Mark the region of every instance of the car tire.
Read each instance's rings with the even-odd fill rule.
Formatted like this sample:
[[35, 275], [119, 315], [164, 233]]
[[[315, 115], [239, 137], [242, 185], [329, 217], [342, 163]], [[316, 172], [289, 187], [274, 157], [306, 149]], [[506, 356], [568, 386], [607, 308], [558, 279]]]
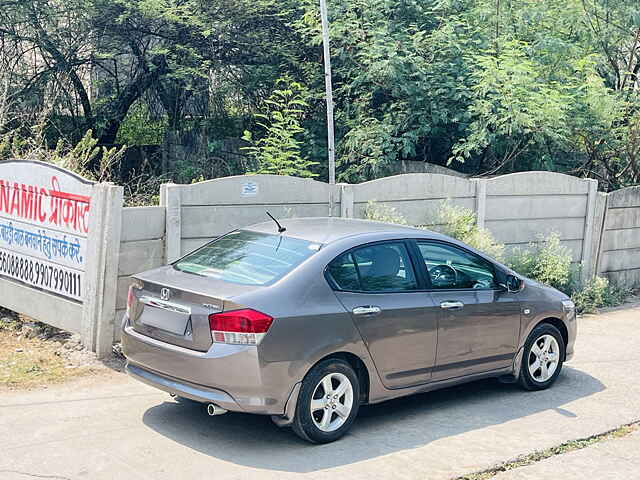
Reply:
[[360, 401], [360, 385], [358, 377], [353, 368], [346, 362], [340, 359], [328, 359], [315, 366], [306, 376], [302, 383], [297, 403], [295, 416], [292, 428], [299, 437], [312, 443], [327, 443], [335, 441], [342, 437], [351, 427], [358, 413]]
[[547, 389], [556, 381], [562, 369], [566, 347], [560, 331], [553, 325], [543, 322], [532, 331], [525, 342], [519, 378], [520, 385], [525, 389], [530, 391]]

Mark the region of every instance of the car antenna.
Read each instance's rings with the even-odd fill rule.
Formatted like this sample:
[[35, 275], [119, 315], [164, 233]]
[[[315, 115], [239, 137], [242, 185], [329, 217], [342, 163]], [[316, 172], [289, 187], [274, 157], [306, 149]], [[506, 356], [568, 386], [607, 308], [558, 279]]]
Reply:
[[266, 213], [276, 224], [278, 228], [278, 233], [282, 233], [286, 231], [286, 228], [282, 226], [274, 216], [269, 213], [271, 212], [266, 211]]

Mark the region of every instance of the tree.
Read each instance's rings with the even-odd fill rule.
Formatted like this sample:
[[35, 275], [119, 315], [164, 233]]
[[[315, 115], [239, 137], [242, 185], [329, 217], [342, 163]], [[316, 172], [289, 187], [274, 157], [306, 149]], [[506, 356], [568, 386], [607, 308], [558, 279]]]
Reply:
[[[333, 53], [340, 179], [349, 181], [384, 176], [402, 159], [414, 159], [445, 163], [450, 145], [457, 140], [457, 130], [464, 128], [467, 91], [463, 82], [468, 68], [461, 53], [474, 40], [457, 18], [457, 11], [441, 2], [429, 1], [356, 0], [349, 2], [335, 2], [331, 4], [331, 38]], [[316, 15], [309, 14], [306, 18], [308, 41], [319, 45], [319, 29]]]
[[309, 169], [318, 164], [302, 156], [300, 136], [304, 131], [300, 124], [300, 119], [304, 112], [303, 108], [307, 106], [304, 97], [305, 90], [302, 85], [288, 78], [283, 78], [276, 81], [277, 88], [265, 102], [269, 109], [264, 113], [256, 113], [257, 124], [264, 129], [264, 135], [255, 141], [250, 131], [245, 131], [243, 139], [252, 145], [244, 148], [257, 163], [257, 168], [253, 173], [258, 173], [307, 177], [313, 177], [317, 175]]
[[473, 154], [480, 154], [484, 157], [483, 164], [490, 174], [507, 167], [513, 169], [515, 163], [523, 154], [534, 151], [537, 155], [544, 154], [545, 148], [551, 147], [556, 150], [564, 146], [570, 133], [568, 128], [571, 104], [580, 100], [572, 96], [579, 78], [566, 78], [564, 83], [552, 82], [540, 71], [541, 67], [528, 58], [526, 54], [527, 44], [515, 41], [501, 42], [497, 56], [493, 49], [471, 56], [475, 67], [471, 77], [473, 84], [471, 88], [472, 101], [468, 109], [472, 119], [465, 136], [452, 148], [452, 160], [463, 162]]
[[[640, 182], [640, 82], [640, 8], [635, 0], [333, 0], [330, 5], [339, 180], [355, 182], [394, 173], [404, 159], [445, 165], [472, 174], [504, 173], [530, 169], [547, 169], [597, 178], [607, 189]], [[190, 150], [199, 157], [183, 170], [195, 175], [245, 171], [246, 159], [234, 151], [235, 165], [226, 165], [218, 146], [239, 142], [244, 130], [259, 131], [256, 142], [269, 138], [268, 131], [256, 124], [255, 112], [270, 116], [273, 90], [287, 90], [276, 81], [289, 75], [305, 86], [304, 105], [298, 105], [295, 155], [304, 161], [326, 157], [324, 86], [319, 12], [316, 0], [67, 0], [0, 0], [0, 123], [0, 132], [18, 130], [22, 136], [31, 136], [36, 125], [52, 146], [61, 137], [75, 143], [91, 128], [105, 146], [121, 140], [141, 142], [150, 139], [203, 145]], [[323, 179], [326, 175], [326, 166], [322, 163], [309, 168]], [[258, 119], [270, 128], [276, 119]]]

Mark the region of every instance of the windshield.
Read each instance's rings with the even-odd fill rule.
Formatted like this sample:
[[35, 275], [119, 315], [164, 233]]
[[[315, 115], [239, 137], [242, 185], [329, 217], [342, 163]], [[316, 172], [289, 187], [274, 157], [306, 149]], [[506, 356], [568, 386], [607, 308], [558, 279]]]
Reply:
[[303, 240], [274, 234], [268, 234], [243, 230], [238, 230], [211, 242], [180, 260], [173, 267], [182, 271], [215, 278], [234, 283], [250, 285], [264, 285], [275, 282], [291, 271], [320, 249], [321, 245]]

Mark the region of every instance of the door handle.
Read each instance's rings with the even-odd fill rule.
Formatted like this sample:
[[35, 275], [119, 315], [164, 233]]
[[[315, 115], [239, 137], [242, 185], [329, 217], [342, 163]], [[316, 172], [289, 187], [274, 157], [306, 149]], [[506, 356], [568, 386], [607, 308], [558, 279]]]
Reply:
[[351, 311], [355, 315], [373, 315], [378, 314], [381, 312], [381, 308], [377, 306], [358, 306], [360, 307], [356, 307]]
[[460, 309], [464, 307], [463, 303], [459, 301], [445, 301], [440, 304], [441, 309]]

